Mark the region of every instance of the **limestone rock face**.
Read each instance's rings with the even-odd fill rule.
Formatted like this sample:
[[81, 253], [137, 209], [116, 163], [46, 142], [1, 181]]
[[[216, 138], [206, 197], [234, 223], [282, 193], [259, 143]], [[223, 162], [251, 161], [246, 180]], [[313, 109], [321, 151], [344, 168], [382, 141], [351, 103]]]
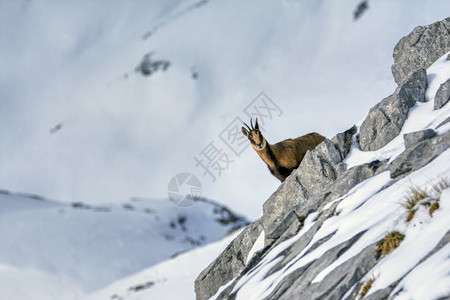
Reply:
[[419, 169], [424, 166], [450, 147], [450, 132], [447, 132], [446, 134], [422, 141], [414, 146], [407, 149], [391, 163], [390, 168], [392, 178], [396, 178], [401, 175], [405, 175], [411, 172]]
[[216, 293], [219, 287], [226, 283], [235, 277], [245, 268], [246, 258], [252, 247], [262, 230], [261, 222], [257, 221], [256, 222], [249, 224], [239, 236], [220, 254], [218, 258], [214, 261], [204, 270], [200, 273], [195, 282], [195, 292], [198, 299], [208, 299]]
[[448, 80], [440, 86], [435, 96], [434, 103], [434, 110], [442, 108], [450, 99], [450, 79]]
[[431, 129], [427, 129], [427, 130], [409, 133], [404, 135], [405, 148], [408, 149], [420, 142], [424, 140], [432, 138], [436, 135], [435, 131]]
[[412, 76], [407, 81], [397, 88], [393, 95], [386, 98], [370, 109], [369, 114], [363, 122], [360, 129], [360, 146], [362, 151], [372, 151], [379, 150], [393, 139], [399, 134], [406, 119], [410, 108], [415, 105], [417, 101], [421, 102], [425, 102], [425, 91], [427, 87], [427, 78], [425, 69], [420, 69], [412, 74]]
[[450, 17], [443, 20], [427, 26], [418, 26], [408, 35], [401, 39], [395, 47], [393, 53], [394, 63], [392, 67], [392, 72], [396, 83], [400, 85], [411, 76], [412, 73], [419, 69], [426, 69], [440, 57], [449, 51], [450, 51]]

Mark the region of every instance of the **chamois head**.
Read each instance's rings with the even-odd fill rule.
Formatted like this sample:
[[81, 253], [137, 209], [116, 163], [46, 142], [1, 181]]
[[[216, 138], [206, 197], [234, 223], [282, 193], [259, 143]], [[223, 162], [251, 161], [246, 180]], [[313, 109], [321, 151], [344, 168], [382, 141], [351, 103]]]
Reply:
[[257, 117], [256, 119], [255, 126], [253, 126], [252, 122], [252, 118], [250, 122], [251, 124], [251, 129], [245, 122], [244, 125], [249, 129], [247, 130], [246, 128], [242, 127], [242, 131], [245, 136], [247, 136], [251, 143], [253, 148], [257, 151], [263, 150], [264, 149], [266, 145], [266, 141], [260, 132]]

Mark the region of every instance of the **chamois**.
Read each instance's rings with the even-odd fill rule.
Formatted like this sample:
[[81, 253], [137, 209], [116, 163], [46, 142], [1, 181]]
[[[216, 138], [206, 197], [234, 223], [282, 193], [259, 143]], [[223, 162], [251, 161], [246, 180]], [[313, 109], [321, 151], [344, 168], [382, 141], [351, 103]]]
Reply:
[[288, 139], [272, 145], [267, 142], [260, 132], [257, 118], [256, 118], [255, 127], [250, 120], [251, 128], [245, 123], [244, 124], [248, 129], [242, 127], [243, 134], [248, 137], [253, 148], [267, 165], [271, 173], [282, 182], [290, 175], [292, 171], [298, 167], [307, 151], [313, 149], [325, 139], [325, 137], [315, 132], [304, 135], [295, 139]]

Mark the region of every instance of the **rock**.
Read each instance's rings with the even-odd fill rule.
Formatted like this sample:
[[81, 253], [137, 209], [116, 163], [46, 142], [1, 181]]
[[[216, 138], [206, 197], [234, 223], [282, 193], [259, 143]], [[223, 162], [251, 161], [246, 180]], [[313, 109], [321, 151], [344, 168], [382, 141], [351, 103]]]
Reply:
[[414, 72], [410, 78], [402, 85], [399, 88], [397, 93], [400, 98], [410, 107], [414, 106], [418, 102], [426, 102], [425, 93], [428, 86], [427, 78], [427, 74], [425, 69], [420, 69]]
[[404, 139], [405, 147], [406, 149], [410, 148], [420, 142], [424, 140], [432, 138], [437, 135], [435, 131], [431, 129], [421, 131], [404, 134]]
[[360, 129], [360, 137], [359, 141], [361, 150], [366, 151], [374, 151], [380, 149], [397, 136], [399, 133], [407, 116], [409, 108], [407, 104], [401, 102], [399, 98], [391, 95], [375, 106], [371, 108], [369, 114], [363, 122]]
[[408, 81], [401, 86], [397, 88], [394, 94], [384, 99], [379, 103], [370, 109], [369, 114], [363, 122], [360, 129], [360, 146], [362, 151], [375, 151], [383, 147], [399, 134], [408, 114], [410, 108], [415, 105], [416, 101], [425, 102], [425, 92], [427, 85], [427, 78], [425, 70], [422, 69], [412, 74]]
[[354, 124], [354, 126], [344, 132], [338, 134], [332, 138], [331, 137], [331, 141], [335, 144], [335, 146], [339, 151], [341, 156], [341, 160], [345, 159], [349, 152], [353, 142], [353, 135], [357, 132], [357, 128]]
[[[306, 196], [307, 192], [296, 179], [296, 171], [293, 171], [291, 175], [281, 184], [277, 191], [270, 196], [263, 206], [263, 215], [261, 219], [265, 232], [268, 233], [272, 232], [284, 218], [285, 214], [291, 211], [293, 207], [300, 203], [304, 203], [307, 199]], [[266, 241], [267, 246], [268, 241]]]
[[303, 225], [304, 220], [306, 216], [298, 216], [295, 211], [291, 211], [277, 227], [271, 232], [265, 236], [265, 240], [270, 242], [265, 244], [271, 244], [271, 242], [276, 240], [279, 243], [293, 236], [300, 230]]
[[434, 110], [442, 108], [450, 99], [450, 79], [447, 80], [447, 81], [441, 84], [437, 92], [436, 93], [434, 101]]
[[446, 133], [446, 134], [429, 139], [423, 141], [410, 148], [408, 148], [393, 161], [389, 166], [391, 173], [391, 178], [396, 178], [402, 175], [403, 176], [424, 166], [434, 159], [437, 156], [446, 150], [450, 147], [450, 131]]
[[[314, 237], [314, 236], [321, 227], [326, 220], [335, 214], [335, 211], [337, 204], [333, 204], [329, 209], [325, 210], [320, 214], [318, 215], [316, 220], [311, 228], [300, 237], [295, 243], [288, 247], [282, 252], [280, 254], [283, 258], [277, 265], [276, 267], [269, 271], [268, 276], [285, 266], [290, 262], [301, 252], [307, 247]], [[310, 249], [310, 250], [317, 248], [321, 244], [333, 236], [336, 233], [332, 233], [324, 238], [316, 242]], [[272, 248], [278, 245], [278, 241], [272, 245]]]
[[256, 240], [262, 231], [261, 221], [256, 221], [256, 222], [249, 224], [242, 233], [237, 236], [219, 256], [219, 257], [210, 264], [206, 269], [201, 272], [195, 281], [195, 291], [197, 299], [208, 299], [215, 294], [220, 287], [238, 275], [245, 268], [247, 256]]
[[313, 150], [306, 153], [297, 171], [297, 179], [302, 186], [306, 189], [309, 196], [312, 195], [317, 194], [322, 191], [325, 187], [327, 185], [334, 181], [337, 177], [344, 169], [342, 165], [339, 165], [342, 160], [341, 158], [341, 154], [332, 141], [326, 139]]
[[[288, 247], [280, 253], [279, 257], [282, 257], [282, 260], [274, 267], [268, 272], [266, 276], [269, 276], [276, 272], [285, 266], [293, 260], [296, 256], [299, 253], [309, 245], [315, 234], [320, 228], [325, 220], [326, 220], [333, 215], [336, 207], [336, 204], [330, 208], [319, 216], [312, 227], [305, 233], [292, 245]], [[219, 299], [233, 299], [234, 295], [230, 295], [233, 288], [228, 288], [222, 292], [218, 298]], [[279, 244], [277, 240], [277, 243], [273, 244], [269, 250], [265, 252], [266, 253], [259, 258], [263, 259], [267, 253], [270, 253], [270, 249], [275, 247]], [[239, 276], [234, 282], [231, 286], [233, 287], [236, 283], [245, 273]], [[312, 248], [318, 247], [321, 242], [322, 241], [318, 241]], [[334, 235], [332, 234], [326, 238], [330, 238]], [[248, 272], [249, 270], [245, 270]]]
[[151, 52], [144, 56], [139, 64], [136, 68], [136, 72], [139, 72], [146, 76], [149, 76], [160, 70], [165, 71], [170, 67], [170, 62], [166, 60], [153, 60], [152, 57], [153, 53]]
[[[378, 290], [371, 294], [365, 297], [364, 300], [373, 300], [388, 299], [389, 296], [392, 291], [395, 287], [396, 286], [390, 286], [382, 290]], [[359, 299], [359, 297], [355, 297], [353, 298], [348, 299]]]
[[440, 57], [450, 50], [450, 17], [427, 26], [421, 26], [417, 27], [408, 35], [400, 40], [395, 47], [393, 53], [394, 63], [391, 68], [395, 80], [398, 85], [402, 84], [411, 74], [420, 69], [426, 69]]
[[386, 169], [387, 161], [380, 161], [376, 160], [369, 163], [364, 164], [356, 166], [348, 170], [340, 176], [339, 176], [335, 182], [333, 182], [329, 189], [330, 192], [327, 194], [326, 199], [321, 205], [322, 206], [327, 204], [331, 201], [336, 199], [344, 195], [354, 187], [358, 184], [371, 177], [375, 175], [380, 173]]
[[439, 124], [436, 128], [437, 129], [445, 125], [450, 122], [450, 117], [447, 117], [446, 119]]
[[307, 266], [301, 268], [287, 276], [280, 282], [271, 295], [265, 299], [341, 299], [351, 286], [364, 276], [376, 263], [375, 252], [375, 244], [366, 248], [357, 255], [343, 263], [326, 276], [320, 283], [312, 283], [315, 277], [328, 266], [332, 263], [355, 243], [357, 242], [364, 232], [357, 234], [352, 238], [334, 247], [326, 252], [320, 257]]

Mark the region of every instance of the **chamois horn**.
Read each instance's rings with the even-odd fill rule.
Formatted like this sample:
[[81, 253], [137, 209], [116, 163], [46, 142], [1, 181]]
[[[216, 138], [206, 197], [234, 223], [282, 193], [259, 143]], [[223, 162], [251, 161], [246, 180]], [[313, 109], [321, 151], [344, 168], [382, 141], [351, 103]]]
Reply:
[[251, 129], [245, 122], [244, 125], [249, 129], [247, 130], [251, 131]]
[[254, 129], [254, 127], [252, 123], [252, 117], [251, 119], [251, 123], [250, 121], [252, 130]]

